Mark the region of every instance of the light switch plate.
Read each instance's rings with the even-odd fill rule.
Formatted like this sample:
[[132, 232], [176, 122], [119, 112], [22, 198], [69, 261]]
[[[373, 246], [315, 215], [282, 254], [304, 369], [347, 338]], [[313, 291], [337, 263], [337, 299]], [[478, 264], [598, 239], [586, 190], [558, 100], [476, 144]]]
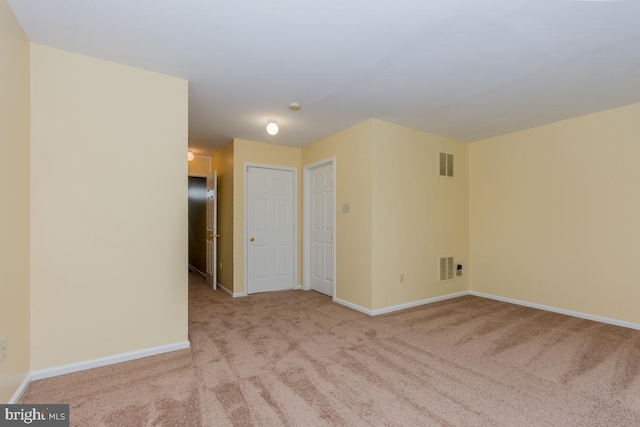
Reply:
[[342, 209], [343, 213], [350, 213], [350, 204], [346, 203], [347, 204], [343, 204]]

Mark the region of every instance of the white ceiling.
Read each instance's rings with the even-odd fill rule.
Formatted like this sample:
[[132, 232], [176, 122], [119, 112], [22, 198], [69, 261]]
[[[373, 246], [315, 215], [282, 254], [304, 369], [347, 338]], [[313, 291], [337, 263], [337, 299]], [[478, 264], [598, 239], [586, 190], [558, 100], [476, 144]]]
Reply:
[[[301, 147], [371, 117], [465, 141], [472, 141], [640, 101], [640, 1], [494, 0], [19, 0], [8, 0], [28, 36], [34, 42], [188, 79], [190, 83], [190, 147], [212, 152], [234, 137]], [[264, 132], [267, 119], [276, 119], [282, 128], [280, 134], [272, 138]], [[292, 112], [286, 108], [292, 100], [302, 103], [302, 111]]]

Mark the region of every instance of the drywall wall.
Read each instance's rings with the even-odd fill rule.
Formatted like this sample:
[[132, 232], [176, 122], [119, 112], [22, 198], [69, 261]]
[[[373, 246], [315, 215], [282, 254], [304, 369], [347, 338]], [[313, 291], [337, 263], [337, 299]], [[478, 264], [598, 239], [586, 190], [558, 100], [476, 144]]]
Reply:
[[640, 103], [473, 143], [469, 147], [470, 174], [470, 286], [472, 290], [640, 324], [640, 289], [634, 269], [640, 249], [640, 189], [640, 169], [637, 162], [640, 157]]
[[[438, 282], [439, 257], [453, 256], [455, 262], [468, 266], [468, 207], [467, 144], [382, 121], [373, 120], [373, 198], [372, 202], [373, 292], [373, 310], [468, 290], [467, 275], [455, 276], [453, 281]], [[454, 178], [439, 177], [439, 152], [454, 154]], [[404, 275], [402, 284], [400, 275]]]
[[[303, 148], [302, 153], [302, 165], [307, 165], [336, 156], [336, 233], [335, 237], [336, 253], [336, 298], [355, 304], [368, 309], [372, 309], [372, 195], [373, 191], [372, 184], [373, 179], [372, 156], [373, 120], [368, 120], [350, 128]], [[343, 204], [350, 204], [350, 213], [342, 213]]]
[[234, 175], [233, 183], [234, 189], [234, 201], [233, 205], [234, 213], [233, 237], [234, 241], [233, 247], [234, 253], [233, 257], [235, 266], [233, 274], [234, 292], [239, 293], [245, 292], [244, 285], [244, 246], [246, 237], [244, 235], [244, 162], [290, 167], [298, 168], [298, 281], [297, 285], [301, 283], [302, 277], [302, 254], [301, 250], [302, 226], [301, 222], [302, 215], [301, 160], [302, 150], [299, 148], [282, 146], [239, 139], [234, 139], [233, 143]]
[[212, 157], [208, 156], [199, 155], [195, 155], [193, 160], [188, 162], [188, 174], [193, 175], [207, 176], [212, 174]]
[[35, 370], [153, 347], [187, 341], [187, 170], [188, 92], [187, 81], [43, 46], [31, 44], [31, 107], [31, 299], [32, 339], [31, 368]]
[[[214, 154], [212, 158], [213, 169], [217, 171], [218, 181], [218, 227], [217, 231], [220, 236], [217, 243], [217, 256], [218, 260], [217, 271], [217, 282], [229, 291], [233, 293], [234, 285], [233, 273], [234, 275], [233, 242], [234, 232], [233, 228], [234, 200], [234, 146], [233, 141], [231, 141]], [[241, 268], [242, 264], [237, 267]]]
[[30, 51], [29, 42], [5, 0], [0, 0], [0, 74], [0, 193], [2, 197], [2, 206], [0, 210], [0, 300], [2, 304], [0, 311], [0, 340], [7, 339], [7, 358], [0, 366], [0, 403], [7, 403], [25, 378], [30, 369], [30, 364], [29, 245], [30, 128]]

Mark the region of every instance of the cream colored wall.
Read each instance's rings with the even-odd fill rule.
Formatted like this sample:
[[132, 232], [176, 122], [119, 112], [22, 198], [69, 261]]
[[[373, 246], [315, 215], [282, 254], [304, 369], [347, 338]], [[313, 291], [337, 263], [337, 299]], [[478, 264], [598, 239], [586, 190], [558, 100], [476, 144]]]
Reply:
[[[368, 309], [372, 308], [372, 181], [373, 177], [372, 164], [372, 154], [373, 120], [369, 120], [303, 148], [302, 153], [302, 166], [335, 156], [336, 160], [336, 298], [356, 304]], [[350, 206], [350, 213], [342, 213], [342, 206], [347, 202]]]
[[[234, 212], [234, 242], [233, 246], [235, 267], [233, 273], [234, 293], [244, 292], [244, 245], [245, 241], [244, 230], [244, 162], [249, 162], [298, 168], [298, 218], [301, 218], [302, 195], [301, 180], [301, 156], [302, 150], [299, 148], [282, 146], [239, 139], [234, 139], [233, 144], [234, 172], [234, 202], [233, 206]], [[302, 253], [301, 249], [302, 227], [301, 221], [298, 219], [298, 284], [302, 279]]]
[[32, 340], [31, 368], [35, 370], [152, 347], [187, 341], [187, 134], [188, 128], [187, 81], [38, 45], [31, 44], [32, 91], [31, 208], [31, 288]]
[[[373, 266], [373, 308], [378, 309], [468, 290], [467, 274], [448, 282], [438, 282], [439, 256], [453, 256], [456, 262], [468, 267], [468, 207], [467, 144], [374, 119], [372, 228]], [[439, 177], [439, 152], [454, 154], [454, 179]], [[400, 274], [404, 274], [404, 282], [400, 283]]]
[[234, 145], [232, 140], [220, 150], [215, 153], [212, 159], [213, 169], [217, 170], [218, 178], [218, 233], [221, 237], [218, 239], [217, 252], [218, 261], [217, 272], [217, 281], [228, 290], [233, 291], [234, 282], [233, 243], [234, 181]]
[[474, 143], [470, 147], [470, 220], [471, 290], [632, 322], [640, 323], [640, 289], [634, 269], [640, 249], [640, 185], [640, 143], [640, 104], [628, 106]]
[[210, 175], [212, 172], [212, 157], [208, 156], [196, 155], [193, 160], [188, 162], [188, 173], [195, 175]]
[[0, 193], [2, 197], [2, 207], [0, 211], [0, 302], [0, 340], [7, 338], [7, 358], [0, 366], [0, 403], [7, 403], [30, 370], [29, 361], [30, 357], [29, 256], [29, 217], [30, 207], [29, 198], [30, 166], [29, 158], [30, 134], [30, 53], [29, 42], [5, 0], [0, 0], [0, 72]]

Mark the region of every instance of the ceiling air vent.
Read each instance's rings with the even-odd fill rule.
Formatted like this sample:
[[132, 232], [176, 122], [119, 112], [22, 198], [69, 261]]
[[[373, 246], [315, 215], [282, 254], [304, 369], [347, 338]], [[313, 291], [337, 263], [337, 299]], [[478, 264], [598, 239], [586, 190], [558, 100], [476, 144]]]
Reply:
[[441, 257], [439, 260], [439, 281], [441, 282], [455, 279], [454, 278], [454, 257]]
[[453, 177], [454, 169], [454, 155], [440, 152], [439, 155], [439, 175], [442, 177]]

